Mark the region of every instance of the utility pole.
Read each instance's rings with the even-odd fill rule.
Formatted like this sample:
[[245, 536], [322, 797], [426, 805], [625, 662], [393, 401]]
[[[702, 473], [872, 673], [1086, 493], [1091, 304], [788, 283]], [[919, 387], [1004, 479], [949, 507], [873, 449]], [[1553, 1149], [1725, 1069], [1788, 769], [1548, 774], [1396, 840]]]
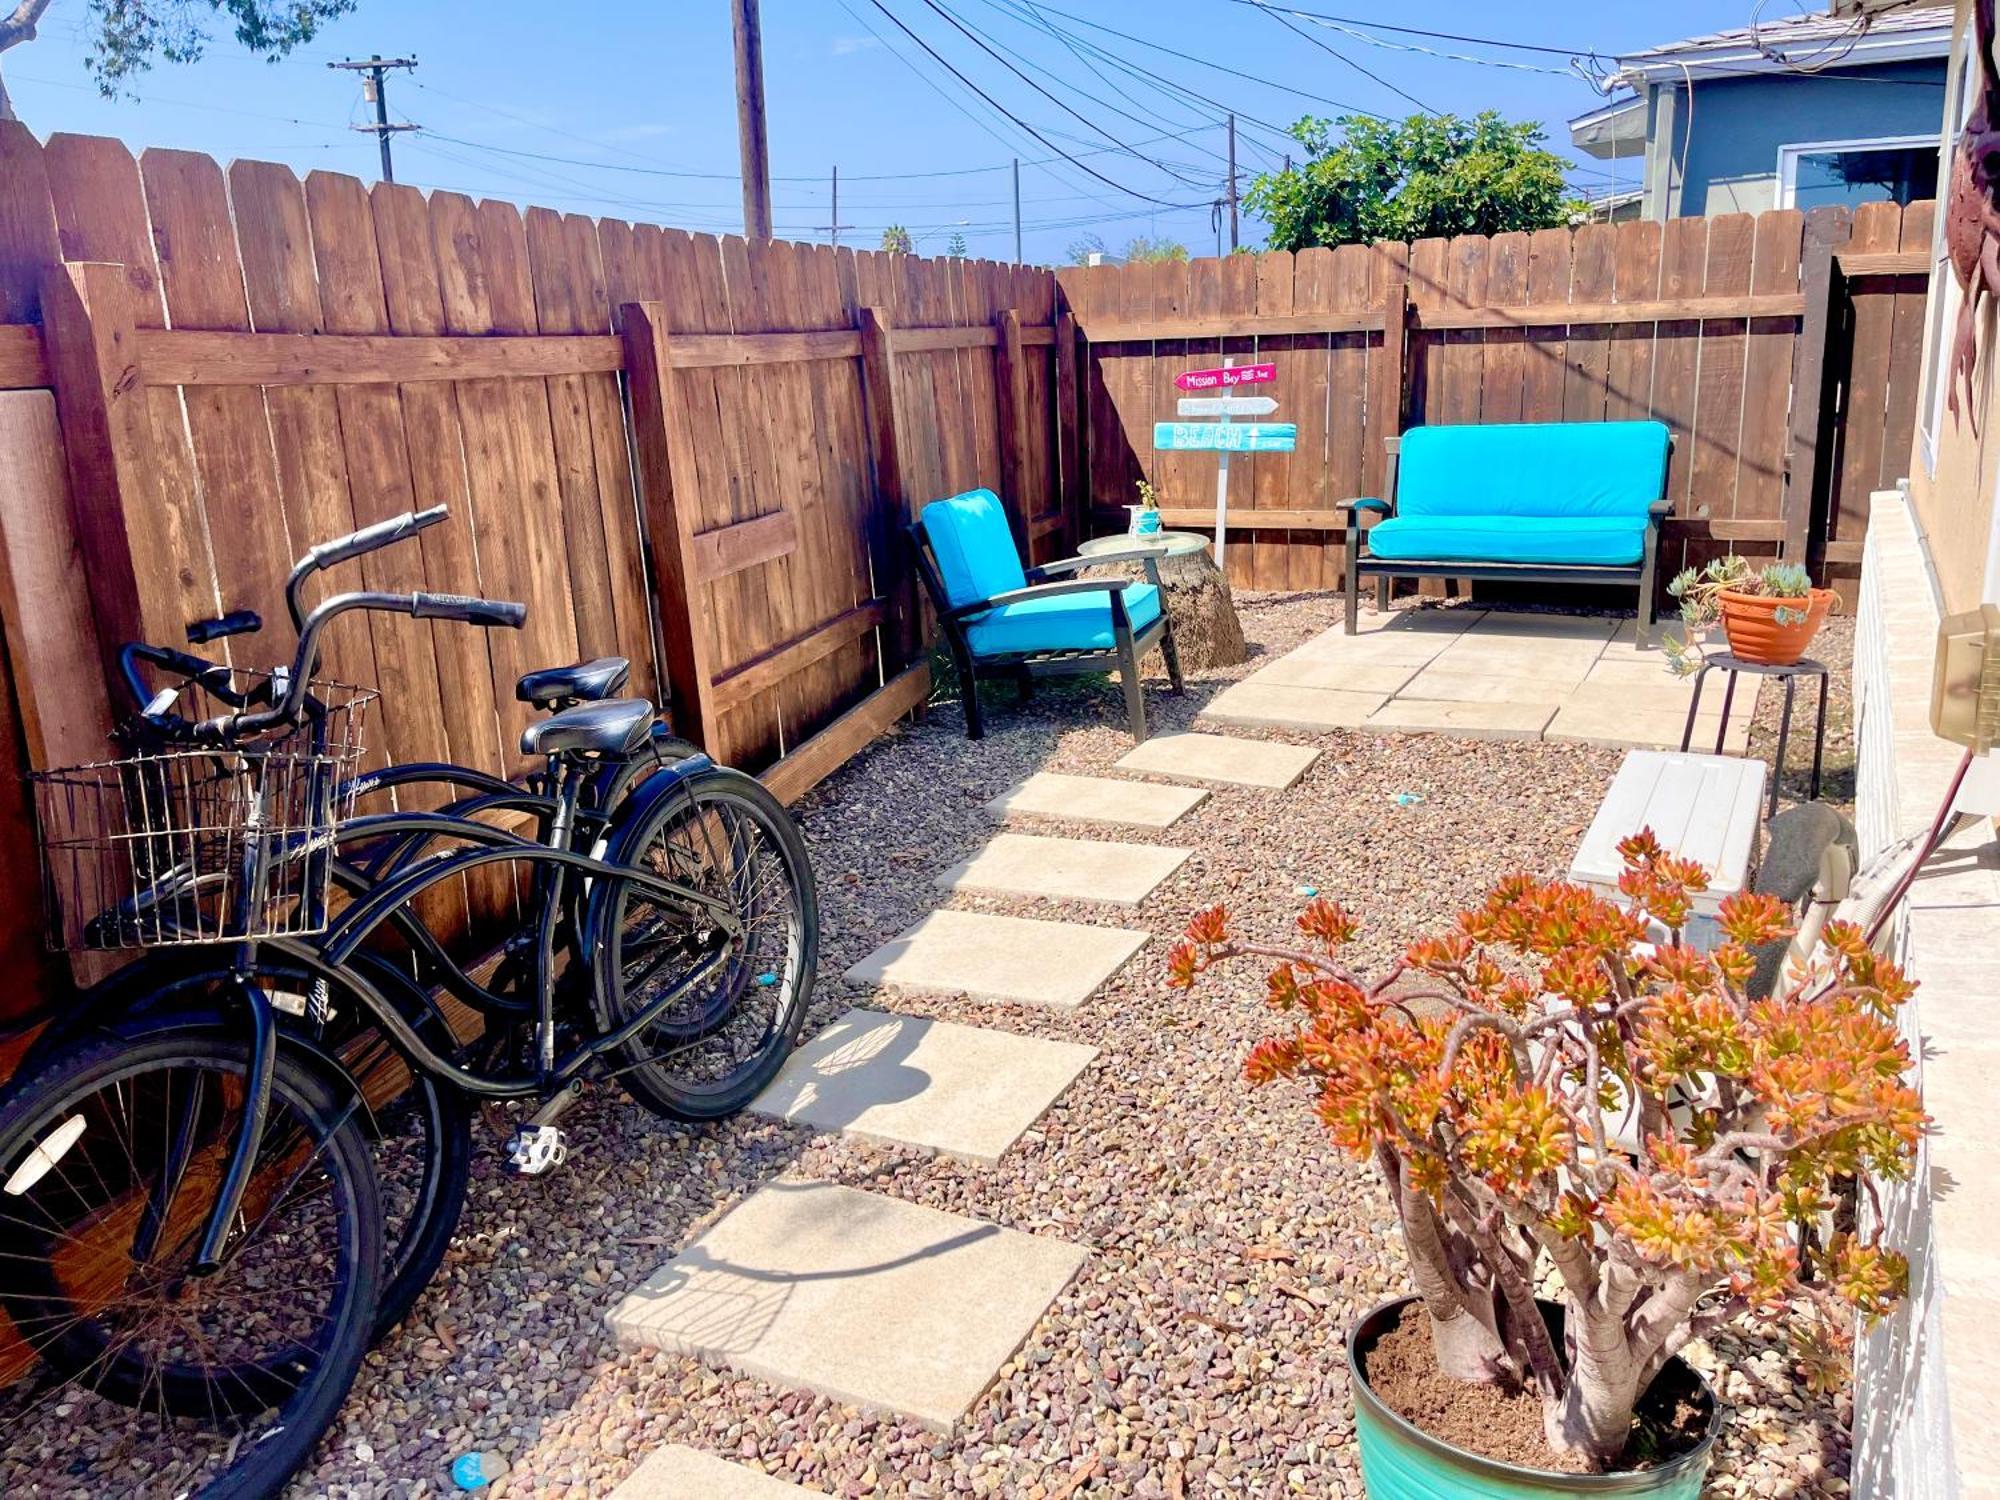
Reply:
[[1239, 247], [1236, 135], [1236, 117], [1232, 111], [1228, 117], [1228, 172], [1229, 242], [1232, 253]]
[[1014, 227], [1014, 263], [1018, 265], [1023, 262], [1023, 254], [1019, 162], [1018, 156], [1012, 160], [1012, 172]]
[[367, 60], [349, 60], [327, 63], [330, 69], [361, 73], [364, 99], [372, 101], [375, 107], [376, 123], [372, 125], [353, 125], [352, 129], [377, 135], [379, 145], [382, 181], [394, 183], [391, 137], [394, 133], [419, 129], [416, 124], [391, 124], [388, 118], [386, 99], [386, 71], [392, 69], [413, 70], [418, 63], [415, 57], [386, 59], [376, 54]]
[[739, 120], [739, 147], [746, 237], [756, 242], [773, 238], [765, 99], [761, 52], [761, 26], [758, 0], [733, 0], [733, 32]]
[[831, 245], [837, 249], [839, 242], [839, 235], [842, 230], [854, 227], [841, 222], [839, 210], [839, 183], [838, 168], [836, 164], [832, 169], [831, 184], [831, 206], [830, 225], [821, 227], [829, 233]]

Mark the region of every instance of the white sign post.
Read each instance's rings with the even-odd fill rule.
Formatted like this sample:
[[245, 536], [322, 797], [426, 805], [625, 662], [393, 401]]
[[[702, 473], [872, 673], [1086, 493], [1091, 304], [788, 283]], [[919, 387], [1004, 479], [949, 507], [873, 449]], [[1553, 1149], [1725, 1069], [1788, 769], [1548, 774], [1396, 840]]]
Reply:
[[[1230, 463], [1230, 451], [1225, 447], [1218, 455], [1218, 479], [1217, 484], [1214, 558], [1219, 575], [1226, 579], [1225, 552]], [[1231, 421], [1231, 413], [1225, 408], [1216, 420], [1226, 427]], [[1224, 357], [1221, 368], [1226, 371], [1234, 367], [1234, 358]]]

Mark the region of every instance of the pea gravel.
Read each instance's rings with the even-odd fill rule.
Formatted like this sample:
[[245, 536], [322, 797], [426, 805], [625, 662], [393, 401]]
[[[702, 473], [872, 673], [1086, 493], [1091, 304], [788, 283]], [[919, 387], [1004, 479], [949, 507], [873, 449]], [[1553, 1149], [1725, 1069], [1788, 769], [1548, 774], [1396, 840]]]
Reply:
[[[659, 1123], [608, 1089], [573, 1114], [570, 1163], [546, 1179], [515, 1182], [483, 1151], [459, 1243], [409, 1323], [372, 1355], [340, 1422], [291, 1493], [347, 1500], [454, 1493], [447, 1467], [462, 1452], [496, 1449], [512, 1466], [487, 1496], [604, 1496], [654, 1447], [680, 1441], [838, 1496], [1353, 1496], [1361, 1493], [1341, 1339], [1349, 1322], [1405, 1283], [1393, 1218], [1372, 1178], [1333, 1151], [1296, 1089], [1246, 1090], [1239, 1063], [1268, 1025], [1249, 969], [1190, 997], [1161, 983], [1165, 949], [1193, 911], [1222, 899], [1246, 932], [1282, 939], [1309, 886], [1366, 914], [1360, 957], [1372, 965], [1450, 917], [1504, 870], [1561, 871], [1620, 757], [1616, 750], [1571, 745], [1231, 729], [1230, 733], [1320, 745], [1326, 754], [1289, 793], [1222, 788], [1176, 826], [1159, 832], [1037, 822], [1035, 832], [1191, 846], [1195, 854], [1137, 910], [938, 892], [932, 877], [979, 847], [995, 827], [981, 805], [1037, 768], [1102, 775], [1129, 745], [1116, 688], [1088, 680], [1016, 704], [1008, 688], [993, 694], [986, 741], [967, 743], [955, 702], [865, 752], [798, 808], [819, 878], [825, 927], [812, 1031], [860, 999], [901, 1011], [1093, 1044], [1102, 1055], [997, 1167], [981, 1167], [746, 1117], [702, 1130]], [[605, 1310], [704, 1224], [778, 1174], [825, 1178], [1090, 1247], [1091, 1261], [948, 1440], [896, 1419], [664, 1356], [620, 1351], [604, 1332]], [[844, 991], [837, 975], [942, 900], [958, 908], [1146, 926], [1156, 939], [1077, 1013]], [[1805, 1395], [1777, 1350], [1741, 1343], [1722, 1391], [1731, 1411], [1711, 1490], [1720, 1495], [1843, 1495], [1849, 1406]], [[1185, 701], [1148, 689], [1156, 729], [1186, 727], [1206, 697], [1334, 621], [1334, 596], [1240, 597], [1253, 655], [1244, 666], [1195, 676]]]

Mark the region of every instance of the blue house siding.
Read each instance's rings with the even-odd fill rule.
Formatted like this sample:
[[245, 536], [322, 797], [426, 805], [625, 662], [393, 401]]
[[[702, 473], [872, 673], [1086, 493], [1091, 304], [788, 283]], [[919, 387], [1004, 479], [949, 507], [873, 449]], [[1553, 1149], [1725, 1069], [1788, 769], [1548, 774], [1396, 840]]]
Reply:
[[1674, 170], [1678, 192], [1670, 193], [1666, 216], [1756, 213], [1778, 206], [1780, 147], [1805, 142], [1903, 136], [1938, 137], [1947, 67], [1943, 58], [1875, 67], [1864, 76], [1760, 77], [1696, 80], [1690, 133], [1685, 87], [1658, 86], [1654, 105], [1655, 117], [1671, 112], [1671, 141], [1652, 140], [1655, 163], [1678, 169], [1685, 135], [1685, 173]]

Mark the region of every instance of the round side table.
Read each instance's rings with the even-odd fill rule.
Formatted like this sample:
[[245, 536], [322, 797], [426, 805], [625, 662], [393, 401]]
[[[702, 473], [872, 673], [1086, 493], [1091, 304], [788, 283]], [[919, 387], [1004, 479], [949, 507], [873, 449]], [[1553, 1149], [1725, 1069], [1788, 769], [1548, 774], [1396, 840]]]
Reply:
[[1820, 789], [1830, 675], [1827, 665], [1807, 657], [1785, 666], [1748, 662], [1726, 652], [1708, 655], [1698, 669], [1680, 749], [1688, 751], [1693, 737], [1705, 678], [1712, 669], [1729, 673], [1715, 741], [1715, 754], [1722, 754], [1738, 676], [1743, 673], [1781, 679], [1784, 687], [1784, 701], [1770, 785], [1769, 816], [1775, 816], [1778, 808], [1779, 784], [1784, 767], [1797, 684], [1800, 678], [1818, 677], [1818, 700], [1814, 735], [1810, 797], [1817, 799]]
[[[1125, 533], [1088, 540], [1077, 547], [1078, 555], [1087, 558], [1144, 549], [1156, 554], [1165, 606], [1171, 617], [1182, 668], [1188, 671], [1239, 664], [1247, 659], [1247, 648], [1228, 585], [1213, 562], [1207, 537], [1195, 532], [1163, 531], [1144, 536]], [[1096, 576], [1101, 572], [1143, 579], [1143, 573], [1136, 563], [1109, 563], [1086, 569], [1083, 576]]]

